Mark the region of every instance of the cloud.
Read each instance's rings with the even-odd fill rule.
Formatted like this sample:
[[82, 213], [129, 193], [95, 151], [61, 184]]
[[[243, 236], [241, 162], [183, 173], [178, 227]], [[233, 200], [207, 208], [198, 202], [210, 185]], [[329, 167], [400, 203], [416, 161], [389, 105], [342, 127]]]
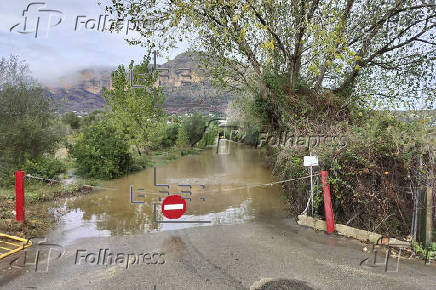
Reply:
[[[79, 18], [80, 21], [94, 19], [96, 24], [104, 18], [104, 5], [109, 1], [87, 0], [63, 1], [59, 0], [43, 1], [46, 5], [33, 5], [26, 14], [28, 17], [27, 30], [31, 31], [36, 25], [36, 19], [40, 16], [40, 23], [37, 39], [34, 33], [23, 34], [17, 31], [23, 31], [24, 19], [22, 15], [24, 9], [31, 3], [36, 1], [22, 1], [7, 2], [0, 3], [0, 17], [2, 21], [0, 25], [0, 57], [7, 57], [11, 54], [15, 54], [26, 60], [35, 78], [44, 83], [52, 82], [61, 76], [81, 69], [102, 66], [115, 66], [119, 64], [128, 64], [132, 59], [139, 63], [144, 54], [144, 49], [138, 46], [131, 46], [125, 40], [125, 30], [120, 34], [98, 31], [84, 28], [86, 23], [78, 23], [78, 30], [74, 29], [79, 16], [86, 16]], [[171, 57], [186, 50], [186, 45], [182, 45], [180, 49], [170, 52]], [[60, 11], [62, 13], [42, 11], [37, 9], [48, 9]], [[54, 26], [61, 15], [62, 19], [61, 24]], [[18, 24], [12, 31], [8, 30]], [[164, 58], [157, 60], [163, 62]], [[98, 2], [103, 2], [99, 7]]]

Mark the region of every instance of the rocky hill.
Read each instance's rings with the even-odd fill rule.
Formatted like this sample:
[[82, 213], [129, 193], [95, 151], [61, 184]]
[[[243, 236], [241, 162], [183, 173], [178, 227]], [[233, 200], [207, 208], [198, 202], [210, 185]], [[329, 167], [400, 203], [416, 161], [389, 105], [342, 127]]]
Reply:
[[[226, 108], [228, 103], [233, 97], [232, 95], [219, 92], [212, 87], [208, 77], [203, 69], [198, 69], [198, 61], [193, 57], [185, 53], [178, 55], [175, 59], [157, 67], [160, 69], [159, 85], [162, 86], [166, 98], [165, 105], [165, 110], [169, 113], [175, 113], [179, 114], [195, 110], [213, 113], [222, 113]], [[111, 83], [111, 72], [116, 68], [106, 67], [82, 70], [65, 77], [63, 77], [56, 81], [55, 85], [50, 85], [48, 89], [59, 103], [61, 112], [75, 111], [85, 113], [104, 108], [105, 102], [101, 95], [103, 87], [110, 87]]]

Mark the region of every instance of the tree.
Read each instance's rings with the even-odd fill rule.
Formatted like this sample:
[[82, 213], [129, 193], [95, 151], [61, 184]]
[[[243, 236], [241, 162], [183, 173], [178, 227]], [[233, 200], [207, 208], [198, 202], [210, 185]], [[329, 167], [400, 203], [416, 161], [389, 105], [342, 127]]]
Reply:
[[105, 112], [101, 110], [96, 110], [94, 111], [93, 111], [83, 118], [82, 121], [83, 126], [89, 126], [96, 123], [97, 122], [103, 120], [106, 116], [105, 117]]
[[185, 118], [183, 121], [181, 126], [182, 126], [188, 137], [189, 144], [192, 146], [202, 139], [205, 130], [206, 122], [205, 118], [200, 113], [196, 111], [191, 115]]
[[73, 129], [79, 129], [81, 125], [81, 121], [79, 117], [73, 112], [68, 112], [64, 115], [63, 120], [64, 122], [69, 125]]
[[0, 154], [0, 162], [6, 166], [23, 164], [26, 159], [30, 158], [35, 159], [46, 153], [52, 153], [57, 147], [59, 142], [62, 138], [62, 133], [52, 120], [56, 120], [55, 109], [51, 103], [51, 98], [46, 96], [41, 86], [30, 77], [27, 66], [16, 57], [12, 56], [8, 59], [2, 58], [0, 62]]
[[71, 156], [76, 159], [79, 169], [84, 173], [89, 176], [97, 178], [110, 179], [119, 177], [128, 172], [132, 165], [132, 158], [129, 152], [129, 147], [128, 143], [113, 126], [106, 122], [102, 121], [85, 128], [80, 134], [74, 144], [68, 144], [68, 151]]
[[125, 1], [113, 0], [113, 5], [106, 9], [121, 18], [129, 17], [130, 22], [136, 22], [143, 39], [131, 41], [132, 44], [141, 44], [149, 48], [168, 48], [174, 46], [181, 37], [195, 37], [197, 46], [208, 58], [206, 62], [216, 80], [223, 85], [244, 91], [249, 90], [270, 102], [278, 114], [282, 110], [279, 98], [283, 96], [296, 101], [302, 96], [296, 95], [302, 82], [317, 93], [327, 88], [345, 97], [347, 101], [356, 101], [356, 96], [373, 95], [378, 99], [407, 100], [412, 95], [423, 99], [430, 107], [433, 103], [435, 92], [432, 85], [436, 59], [436, 45], [434, 38], [436, 23], [436, 4], [429, 0], [376, 0], [372, 1], [354, 0], [321, 1], [317, 0], [282, 1], [260, 0], [187, 0], [151, 1], [139, 0]]
[[[143, 62], [139, 65], [134, 65], [133, 60], [129, 66], [129, 70], [132, 70], [134, 76], [133, 83], [136, 84], [140, 83], [145, 88], [132, 88], [128, 78], [126, 70], [124, 66], [120, 65], [117, 70], [112, 73], [112, 89], [103, 89], [103, 97], [111, 110], [109, 114], [111, 120], [116, 128], [125, 135], [130, 144], [135, 145], [139, 153], [144, 150], [151, 148], [156, 140], [153, 138], [157, 123], [161, 122], [164, 115], [161, 108], [164, 100], [161, 90], [157, 89], [156, 97], [157, 107], [154, 106], [154, 98], [153, 87], [157, 79], [157, 73], [152, 73], [149, 67], [149, 58], [144, 57]], [[144, 75], [137, 75], [140, 73]]]
[[177, 138], [176, 145], [181, 148], [186, 147], [189, 145], [189, 138], [187, 133], [184, 127], [182, 126], [181, 125], [178, 129], [178, 133]]

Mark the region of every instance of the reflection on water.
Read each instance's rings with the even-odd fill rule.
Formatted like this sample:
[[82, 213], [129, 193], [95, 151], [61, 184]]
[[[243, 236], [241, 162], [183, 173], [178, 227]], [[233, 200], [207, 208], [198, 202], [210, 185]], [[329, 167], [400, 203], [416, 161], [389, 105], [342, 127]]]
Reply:
[[[254, 186], [260, 184], [271, 183], [273, 179], [265, 161], [265, 152], [232, 142], [221, 140], [218, 154], [213, 150], [207, 150], [195, 155], [187, 156], [179, 160], [173, 161], [157, 168], [157, 184], [170, 184], [169, 193], [174, 194], [180, 194], [182, 189], [187, 191], [187, 187], [179, 187], [180, 184], [192, 184], [192, 195], [184, 194], [185, 197], [190, 197], [191, 201], [187, 200], [187, 212], [177, 221], [211, 221], [207, 224], [189, 223], [156, 223], [153, 211], [155, 202], [157, 210], [156, 221], [167, 220], [160, 214], [161, 202], [158, 197], [164, 198], [167, 194], [159, 194], [158, 191], [167, 188], [154, 186], [154, 176], [152, 168], [111, 181], [106, 184], [111, 190], [104, 190], [85, 196], [73, 198], [54, 206], [66, 209], [67, 213], [62, 219], [63, 221], [51, 235], [54, 240], [60, 240], [65, 244], [82, 237], [135, 234], [153, 231], [171, 230], [189, 227], [241, 223], [254, 220], [271, 220], [283, 216], [282, 206], [280, 200], [280, 186]], [[135, 189], [144, 188], [143, 192], [134, 191], [134, 200], [144, 202], [140, 204], [130, 204], [130, 185]], [[203, 190], [200, 184], [206, 185]], [[145, 197], [137, 196], [145, 193]]]

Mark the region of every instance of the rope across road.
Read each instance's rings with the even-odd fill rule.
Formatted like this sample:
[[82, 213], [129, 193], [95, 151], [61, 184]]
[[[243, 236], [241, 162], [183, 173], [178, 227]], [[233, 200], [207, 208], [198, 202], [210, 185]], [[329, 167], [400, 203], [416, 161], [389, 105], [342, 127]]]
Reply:
[[[25, 177], [32, 179], [49, 182], [54, 183], [62, 183], [62, 181], [53, 179], [50, 179], [33, 176], [29, 174], [26, 174]], [[89, 187], [93, 188], [109, 190], [115, 190], [114, 188], [102, 187], [101, 186], [87, 185], [84, 184], [83, 186], [85, 187]]]
[[56, 183], [60, 183], [62, 182], [58, 180], [50, 179], [42, 178], [30, 175], [31, 174], [26, 174], [25, 177], [33, 179], [35, 179], [43, 181], [55, 182]]
[[[278, 184], [282, 184], [287, 182], [301, 180], [306, 179], [311, 177], [309, 174], [308, 176], [304, 176], [302, 177], [283, 180], [269, 183], [259, 184], [253, 184], [251, 185], [249, 184], [237, 187], [226, 189], [219, 189], [208, 191], [202, 191], [205, 193], [226, 192], [258, 187], [262, 187], [271, 186]], [[45, 181], [57, 183], [62, 183], [62, 181], [53, 179], [50, 179], [33, 176], [29, 174], [26, 174], [25, 177], [42, 181]], [[88, 185], [83, 185], [85, 186], [94, 188], [98, 188], [112, 190], [116, 190], [113, 188], [109, 188], [105, 187]], [[318, 176], [321, 174], [313, 174], [312, 177]]]
[[[204, 193], [224, 192], [231, 191], [239, 190], [247, 188], [260, 187], [272, 186], [278, 184], [280, 184], [292, 181], [300, 180], [308, 178], [310, 178], [310, 175], [302, 177], [290, 179], [274, 182], [262, 184], [245, 185], [243, 186], [227, 189], [223, 189], [207, 191], [204, 191]], [[319, 174], [315, 174], [311, 177], [321, 175]]]

